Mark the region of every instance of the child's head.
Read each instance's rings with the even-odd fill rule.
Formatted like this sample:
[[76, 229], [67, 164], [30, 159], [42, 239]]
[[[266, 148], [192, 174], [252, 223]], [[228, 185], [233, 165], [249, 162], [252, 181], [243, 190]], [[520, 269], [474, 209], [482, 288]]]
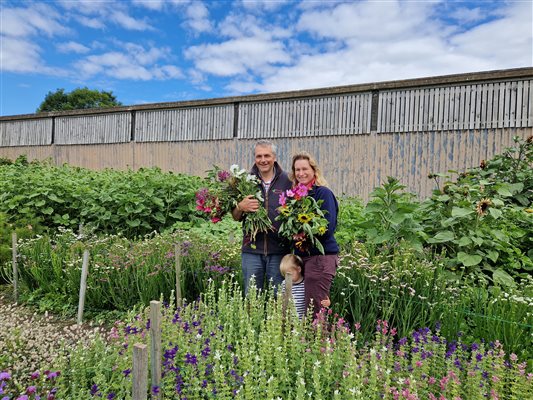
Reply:
[[302, 259], [298, 256], [293, 254], [286, 254], [282, 259], [280, 265], [280, 272], [284, 278], [286, 273], [291, 273], [292, 279], [294, 282], [300, 280], [303, 275], [303, 268], [304, 264]]

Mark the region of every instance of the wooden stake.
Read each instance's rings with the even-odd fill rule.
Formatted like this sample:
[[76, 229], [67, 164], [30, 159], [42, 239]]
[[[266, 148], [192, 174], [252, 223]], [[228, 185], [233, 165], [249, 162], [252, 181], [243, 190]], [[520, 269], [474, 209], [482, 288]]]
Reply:
[[13, 275], [14, 295], [14, 299], [16, 303], [18, 300], [18, 278], [17, 257], [17, 236], [16, 232], [12, 232], [12, 263]]
[[[151, 348], [151, 381], [152, 387], [157, 386], [159, 389], [161, 385], [161, 303], [158, 301], [150, 301], [150, 326]], [[161, 392], [154, 398], [159, 398], [163, 395]]]
[[77, 321], [78, 326], [82, 324], [84, 308], [85, 297], [87, 284], [88, 266], [89, 256], [89, 251], [85, 249], [83, 256], [83, 260], [82, 267], [80, 284], [79, 301]]
[[136, 343], [133, 347], [133, 370], [132, 375], [133, 383], [132, 400], [147, 400], [148, 364], [148, 353], [147, 346], [140, 343]]
[[175, 263], [176, 285], [176, 294], [175, 292], [176, 299], [176, 303], [177, 307], [180, 307], [182, 303], [181, 282], [181, 261], [180, 246], [177, 244], [174, 245]]

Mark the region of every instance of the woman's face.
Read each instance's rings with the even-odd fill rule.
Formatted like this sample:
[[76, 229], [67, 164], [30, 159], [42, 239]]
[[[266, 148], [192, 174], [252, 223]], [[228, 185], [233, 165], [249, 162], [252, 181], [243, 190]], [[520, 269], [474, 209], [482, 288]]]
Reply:
[[316, 177], [313, 169], [310, 165], [308, 160], [304, 159], [300, 159], [295, 161], [294, 166], [294, 175], [298, 183], [304, 184], [305, 185], [312, 181]]

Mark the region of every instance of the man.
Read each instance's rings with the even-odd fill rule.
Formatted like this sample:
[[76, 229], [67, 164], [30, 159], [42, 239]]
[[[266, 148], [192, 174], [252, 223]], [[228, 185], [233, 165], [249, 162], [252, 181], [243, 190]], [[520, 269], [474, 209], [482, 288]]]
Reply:
[[[264, 201], [264, 206], [274, 227], [273, 231], [266, 233], [258, 233], [255, 241], [251, 243], [249, 238], [243, 237], [242, 254], [242, 266], [245, 295], [249, 291], [250, 277], [255, 276], [255, 283], [258, 289], [263, 289], [266, 281], [276, 286], [284, 281], [279, 268], [282, 257], [289, 252], [289, 248], [278, 235], [279, 222], [275, 221], [279, 204], [279, 195], [286, 190], [290, 189], [292, 184], [287, 175], [281, 168], [276, 160], [276, 146], [268, 141], [258, 141], [255, 146], [255, 163], [250, 172], [257, 176], [261, 182], [261, 189]], [[232, 211], [233, 218], [241, 222], [246, 217], [246, 213], [256, 212], [263, 205], [251, 195], [243, 199]]]

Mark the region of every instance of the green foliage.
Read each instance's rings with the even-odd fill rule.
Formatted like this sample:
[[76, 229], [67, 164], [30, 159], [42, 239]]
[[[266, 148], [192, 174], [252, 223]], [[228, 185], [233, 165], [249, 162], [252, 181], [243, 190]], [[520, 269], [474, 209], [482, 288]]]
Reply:
[[456, 181], [452, 181], [449, 175], [435, 174], [430, 175], [438, 182], [440, 178], [445, 178], [442, 189], [435, 190], [433, 196], [422, 205], [421, 210], [426, 241], [432, 248], [439, 252], [445, 250], [448, 258], [447, 264], [450, 270], [461, 275], [474, 275], [481, 279], [487, 278], [497, 285], [514, 286], [517, 280], [533, 272], [532, 252], [533, 244], [533, 215], [531, 211], [533, 196], [533, 145], [530, 140], [521, 143], [516, 137], [517, 147], [506, 150], [504, 154], [496, 157], [492, 161], [482, 162], [481, 166], [470, 170], [460, 175]]
[[21, 242], [19, 268], [21, 280], [27, 290], [21, 295], [25, 300], [38, 305], [42, 309], [50, 309], [66, 314], [74, 310], [78, 300], [83, 252], [87, 249], [90, 254], [87, 283], [86, 308], [93, 310], [115, 310], [126, 311], [139, 304], [146, 304], [162, 295], [168, 300], [176, 284], [176, 248], [178, 252], [181, 269], [180, 283], [183, 298], [195, 299], [205, 291], [209, 280], [220, 281], [222, 277], [232, 273], [236, 278], [240, 277], [239, 244], [236, 239], [229, 238], [226, 230], [225, 236], [201, 234], [202, 230], [198, 228], [188, 232], [180, 231], [160, 235], [154, 234], [139, 240], [131, 241], [122, 236], [116, 235], [97, 236], [90, 234], [77, 235], [66, 229], [51, 237], [47, 235]]
[[343, 248], [346, 246], [351, 246], [352, 242], [363, 239], [365, 235], [365, 231], [361, 226], [364, 220], [363, 213], [364, 206], [360, 198], [343, 197], [339, 199], [339, 209], [337, 227], [335, 234], [335, 237], [339, 245]]
[[533, 301], [533, 278], [521, 279], [514, 288], [492, 286], [473, 279], [455, 279], [445, 267], [446, 258], [428, 252], [424, 254], [414, 251], [407, 242], [403, 242], [390, 254], [380, 253], [373, 255], [365, 243], [355, 243], [341, 255], [339, 268], [333, 283], [330, 296], [334, 311], [352, 323], [359, 323], [364, 340], [370, 340], [373, 334], [372, 321], [387, 320], [397, 329], [399, 337], [407, 335], [419, 326], [435, 326], [440, 323], [443, 337], [451, 338], [461, 331], [467, 343], [483, 340], [490, 341], [501, 340], [510, 351], [533, 363], [533, 349], [530, 342], [533, 334], [530, 312]]
[[13, 232], [16, 233], [18, 239], [27, 239], [43, 232], [43, 228], [38, 218], [26, 218], [17, 220], [13, 223], [9, 223], [7, 215], [4, 213], [0, 212], [0, 283], [6, 283], [12, 279], [12, 236]]
[[12, 221], [27, 218], [39, 218], [47, 228], [65, 227], [77, 230], [80, 224], [89, 229], [107, 233], [121, 233], [128, 237], [141, 237], [153, 231], [161, 231], [168, 228], [178, 221], [188, 221], [194, 213], [194, 194], [201, 182], [200, 178], [169, 172], [165, 173], [156, 168], [141, 169], [137, 171], [117, 171], [113, 170], [95, 171], [66, 165], [58, 167], [45, 162], [25, 164], [16, 162], [15, 164], [0, 166], [0, 184], [3, 190], [0, 194], [0, 211], [7, 213]]
[[400, 240], [407, 242], [416, 250], [422, 251], [421, 228], [416, 212], [418, 208], [418, 203], [414, 201], [414, 194], [403, 192], [405, 186], [401, 185], [398, 179], [389, 176], [386, 183], [381, 187], [376, 188], [371, 194], [371, 199], [366, 206], [363, 212], [364, 221], [359, 226], [364, 229], [364, 240], [369, 243], [378, 246], [380, 251], [390, 252]]
[[99, 108], [107, 108], [123, 105], [116, 98], [111, 91], [104, 91], [92, 90], [86, 87], [82, 88], [77, 88], [68, 93], [63, 89], [58, 89], [54, 92], [49, 91], [45, 98], [36, 111], [38, 113], [44, 112]]

